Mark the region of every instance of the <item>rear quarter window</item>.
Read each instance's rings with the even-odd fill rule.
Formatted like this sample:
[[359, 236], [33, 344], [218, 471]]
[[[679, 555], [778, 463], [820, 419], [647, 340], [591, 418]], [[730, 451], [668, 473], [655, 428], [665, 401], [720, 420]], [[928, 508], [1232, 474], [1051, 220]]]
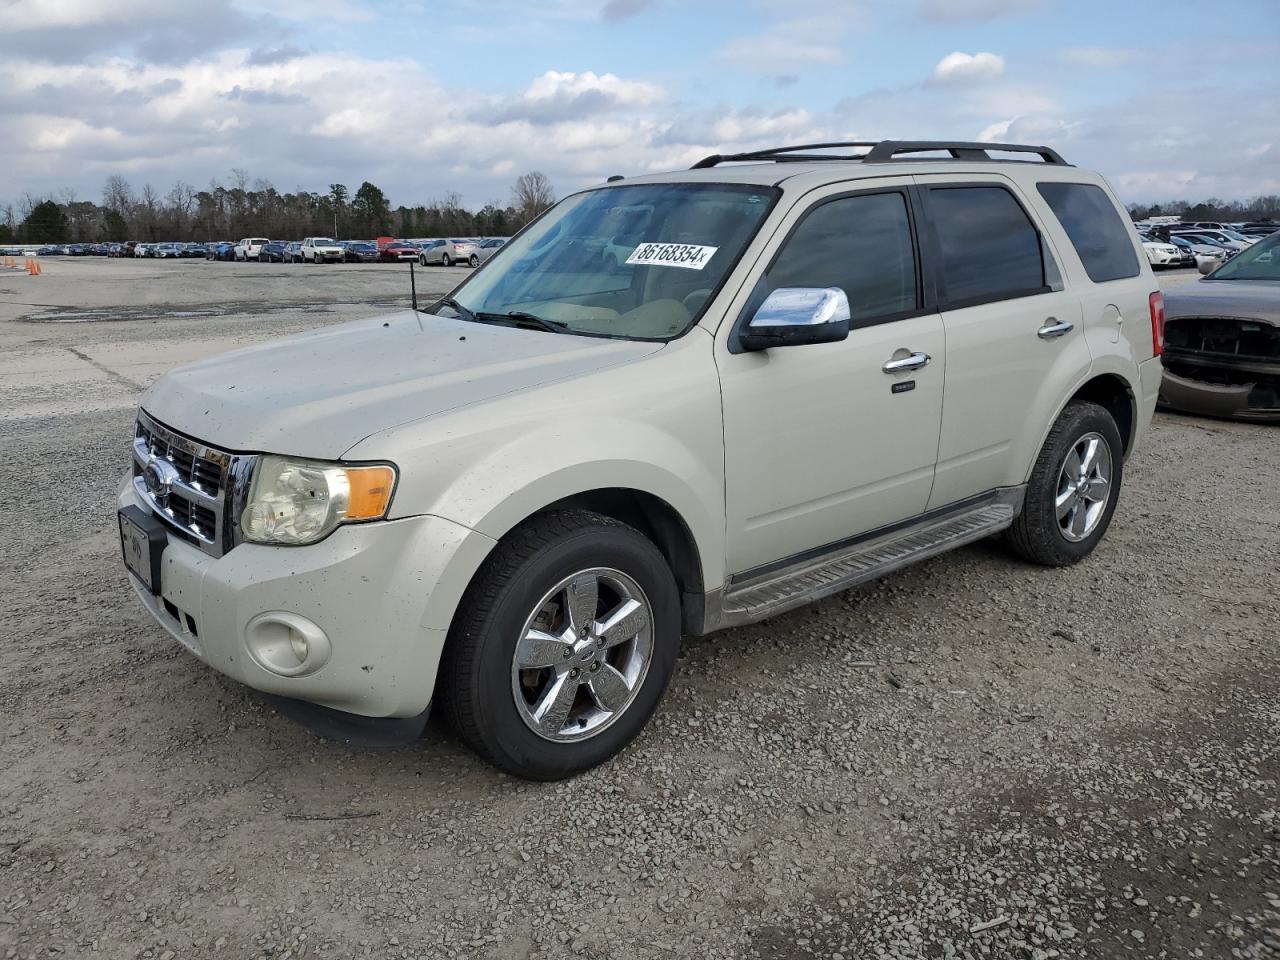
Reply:
[[1037, 189], [1062, 226], [1080, 258], [1088, 276], [1095, 283], [1134, 277], [1140, 273], [1140, 267], [1128, 228], [1105, 191], [1093, 184], [1057, 182], [1042, 182], [1037, 184]]

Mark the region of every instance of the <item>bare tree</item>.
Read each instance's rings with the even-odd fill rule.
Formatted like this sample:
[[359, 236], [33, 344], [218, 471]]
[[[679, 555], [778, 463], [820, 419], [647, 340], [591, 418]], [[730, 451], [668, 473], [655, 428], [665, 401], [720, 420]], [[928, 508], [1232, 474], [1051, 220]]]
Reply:
[[523, 222], [528, 222], [543, 212], [555, 203], [555, 194], [550, 181], [546, 175], [537, 170], [521, 175], [512, 187], [512, 203]]
[[134, 201], [131, 187], [122, 175], [114, 174], [107, 179], [103, 189], [103, 205], [108, 209], [126, 217], [130, 214]]
[[159, 210], [159, 197], [157, 192], [150, 183], [145, 184], [139, 197], [138, 208], [138, 227], [145, 232], [147, 241], [153, 241], [157, 239], [157, 221]]

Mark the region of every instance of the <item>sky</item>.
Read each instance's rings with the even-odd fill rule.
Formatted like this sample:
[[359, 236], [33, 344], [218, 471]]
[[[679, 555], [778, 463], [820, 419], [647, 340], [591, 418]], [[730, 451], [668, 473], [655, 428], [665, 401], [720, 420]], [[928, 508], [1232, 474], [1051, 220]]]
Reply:
[[530, 169], [546, 172], [560, 196], [610, 176], [683, 168], [711, 153], [826, 140], [976, 139], [1051, 144], [1070, 162], [1103, 172], [1127, 202], [1203, 198], [1241, 199], [1280, 192], [1280, 0], [1164, 0], [769, 0], [270, 0], [0, 0], [0, 204], [29, 195], [101, 201], [103, 182], [113, 173], [163, 194], [179, 179], [202, 189], [238, 168], [285, 191], [373, 181], [395, 205], [427, 203], [456, 191], [468, 206], [508, 202], [514, 178]]

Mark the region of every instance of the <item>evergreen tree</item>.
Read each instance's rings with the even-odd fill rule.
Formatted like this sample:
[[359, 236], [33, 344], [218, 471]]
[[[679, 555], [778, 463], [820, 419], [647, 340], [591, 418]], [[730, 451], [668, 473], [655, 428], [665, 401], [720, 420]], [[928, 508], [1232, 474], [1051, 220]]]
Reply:
[[57, 203], [51, 200], [45, 200], [35, 206], [24, 222], [22, 229], [28, 243], [53, 243], [64, 242], [68, 239], [69, 225], [67, 218]]

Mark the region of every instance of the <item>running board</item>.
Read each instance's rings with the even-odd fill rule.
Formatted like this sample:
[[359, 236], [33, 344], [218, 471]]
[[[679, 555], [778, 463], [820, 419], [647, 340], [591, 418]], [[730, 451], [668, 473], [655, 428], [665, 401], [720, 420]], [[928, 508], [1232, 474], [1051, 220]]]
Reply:
[[1001, 489], [977, 504], [877, 536], [873, 535], [853, 544], [837, 547], [833, 551], [739, 583], [730, 583], [719, 599], [719, 611], [714, 599], [709, 597], [708, 612], [714, 618], [712, 630], [760, 621], [885, 575], [903, 567], [987, 537], [1010, 526], [1020, 511], [1025, 487]]

